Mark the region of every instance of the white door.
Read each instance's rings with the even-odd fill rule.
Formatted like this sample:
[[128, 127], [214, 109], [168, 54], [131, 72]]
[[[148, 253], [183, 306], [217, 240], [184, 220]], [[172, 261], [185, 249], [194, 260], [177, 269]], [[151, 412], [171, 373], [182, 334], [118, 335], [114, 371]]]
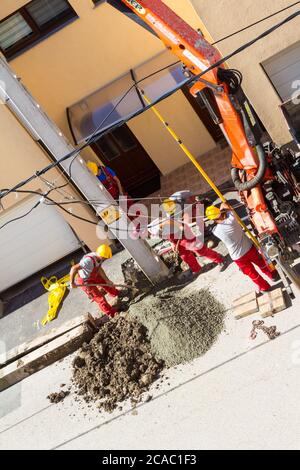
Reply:
[[[0, 292], [14, 285], [76, 250], [81, 246], [69, 225], [58, 211], [55, 206], [46, 205], [42, 203], [35, 208], [31, 213], [20, 219], [10, 223], [0, 230]], [[10, 220], [20, 217], [25, 214], [35, 205], [39, 198], [35, 196], [30, 197], [3, 213], [0, 212], [0, 227]]]
[[284, 102], [289, 101], [292, 97], [293, 93], [300, 88], [300, 41], [289, 47], [262, 63], [264, 69], [274, 86], [277, 92], [283, 101]]

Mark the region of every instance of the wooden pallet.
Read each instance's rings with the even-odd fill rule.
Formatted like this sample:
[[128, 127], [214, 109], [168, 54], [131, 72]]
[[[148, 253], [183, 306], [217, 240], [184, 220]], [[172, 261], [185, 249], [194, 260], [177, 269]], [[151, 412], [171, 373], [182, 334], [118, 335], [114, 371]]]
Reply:
[[233, 305], [234, 315], [236, 319], [239, 319], [244, 318], [250, 315], [258, 312], [258, 306], [257, 299], [255, 291], [253, 291], [233, 301]]
[[253, 314], [257, 313], [263, 318], [273, 315], [285, 309], [286, 305], [284, 294], [281, 287], [270, 292], [267, 292], [262, 295], [258, 297], [257, 296], [255, 291], [248, 293], [237, 299], [233, 300], [233, 307], [234, 315], [236, 319], [241, 319]]
[[284, 295], [281, 288], [279, 288], [269, 292], [265, 293], [260, 297], [258, 297], [259, 312], [262, 318], [267, 318], [265, 317], [271, 316], [279, 312], [280, 312], [286, 308], [286, 304]]
[[80, 325], [85, 324], [89, 324], [92, 328], [96, 329], [95, 319], [88, 313], [76, 317], [55, 328], [52, 329], [45, 334], [43, 334], [32, 340], [24, 343], [13, 348], [7, 352], [0, 354], [0, 369], [6, 365], [20, 358], [26, 354], [38, 348]]
[[[70, 322], [66, 322], [68, 326], [64, 325], [58, 328], [61, 334], [53, 338], [49, 339], [50, 332], [48, 338], [48, 342], [37, 346], [37, 342], [34, 349], [31, 341], [29, 348], [30, 352], [22, 346], [22, 355], [20, 356], [21, 352], [17, 351], [18, 358], [14, 358], [10, 355], [8, 363], [0, 369], [0, 391], [2, 391], [36, 372], [75, 351], [85, 342], [90, 341], [96, 330], [95, 326], [88, 321], [86, 321], [62, 333], [63, 326], [70, 328]], [[75, 318], [73, 324], [76, 323]]]

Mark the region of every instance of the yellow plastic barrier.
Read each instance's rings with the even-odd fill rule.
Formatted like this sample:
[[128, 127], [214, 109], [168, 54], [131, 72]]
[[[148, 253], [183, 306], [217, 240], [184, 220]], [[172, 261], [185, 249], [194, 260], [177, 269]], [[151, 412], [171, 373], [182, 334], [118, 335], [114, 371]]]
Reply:
[[48, 303], [49, 307], [48, 312], [41, 321], [42, 326], [44, 326], [51, 321], [56, 318], [59, 307], [65, 295], [67, 285], [70, 280], [69, 274], [58, 280], [56, 276], [52, 276], [49, 280], [45, 277], [41, 277], [41, 282], [46, 290], [49, 291], [48, 299]]

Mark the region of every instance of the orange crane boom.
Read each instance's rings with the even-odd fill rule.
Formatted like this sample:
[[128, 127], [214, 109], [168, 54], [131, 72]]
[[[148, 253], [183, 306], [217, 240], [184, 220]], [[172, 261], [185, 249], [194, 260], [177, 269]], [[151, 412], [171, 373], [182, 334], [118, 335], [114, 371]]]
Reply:
[[[190, 90], [194, 97], [204, 89], [209, 90], [212, 105], [215, 109], [218, 116], [218, 123], [232, 149], [232, 168], [245, 171], [246, 177], [243, 194], [251, 220], [258, 234], [271, 234], [278, 233], [277, 227], [268, 209], [261, 189], [256, 180], [262, 179], [262, 174], [257, 178], [261, 163], [258, 156], [262, 158], [263, 149], [259, 147], [255, 149], [249, 144], [242, 121], [232, 102], [227, 84], [220, 79], [220, 69], [226, 70], [224, 64], [204, 74], [201, 79], [197, 81]], [[179, 58], [191, 75], [197, 75], [216, 63], [222, 58], [218, 50], [166, 5], [160, 0], [120, 0], [129, 8], [156, 34], [170, 51]]]

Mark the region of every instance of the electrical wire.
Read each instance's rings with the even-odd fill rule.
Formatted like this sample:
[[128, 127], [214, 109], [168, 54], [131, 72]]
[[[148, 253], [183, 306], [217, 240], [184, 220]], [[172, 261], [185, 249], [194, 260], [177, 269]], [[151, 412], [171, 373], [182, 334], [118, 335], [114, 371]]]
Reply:
[[[141, 79], [131, 86], [119, 100], [114, 107], [97, 127], [93, 133], [89, 138], [79, 149], [75, 149], [75, 154], [69, 166], [68, 173], [68, 182], [60, 186], [56, 186], [51, 189], [48, 194], [52, 191], [62, 189], [69, 185], [69, 182], [72, 177], [72, 166], [82, 149], [89, 145], [99, 130], [119, 105], [136, 85], [169, 68], [181, 62], [177, 61], [158, 70]], [[253, 40], [242, 46], [228, 56], [207, 69], [207, 70], [198, 75], [199, 78], [210, 70], [220, 65], [225, 61], [249, 47], [257, 41], [274, 31], [276, 29], [290, 21], [300, 14], [300, 12], [295, 12], [295, 14], [287, 18], [267, 31], [263, 33]], [[211, 45], [215, 45], [248, 29], [280, 13], [300, 3], [300, 1], [298, 1], [257, 21], [216, 41]], [[70, 201], [63, 203], [58, 203], [42, 193], [36, 193], [47, 199], [51, 200], [51, 205], [59, 206], [64, 211], [70, 215], [78, 219], [97, 226], [97, 223], [72, 213], [61, 206], [64, 204], [70, 204]], [[31, 209], [21, 216], [10, 220], [1, 226], [0, 230], [12, 222], [22, 219], [28, 215], [37, 207], [42, 203], [40, 199]], [[0, 199], [11, 192], [13, 192], [13, 189], [0, 191]], [[232, 77], [228, 77], [231, 82], [231, 89], [237, 88], [236, 84]], [[41, 176], [40, 172], [38, 172], [28, 179], [28, 182], [37, 177]], [[86, 201], [71, 201], [74, 203], [80, 203], [87, 202], [90, 206], [92, 202]], [[231, 70], [239, 77], [240, 72], [235, 70]], [[198, 77], [196, 76], [188, 81], [193, 81]], [[158, 102], [165, 98], [163, 95]], [[109, 128], [110, 131], [118, 126]], [[62, 160], [54, 163], [59, 164]], [[239, 87], [242, 79], [240, 74], [241, 79], [240, 79]], [[152, 103], [153, 107], [156, 103]], [[122, 120], [122, 124], [126, 122]], [[50, 170], [55, 166], [51, 166]], [[97, 204], [101, 203], [97, 200]], [[223, 74], [224, 69], [221, 69]], [[226, 81], [225, 75], [223, 78]], [[1, 194], [6, 191], [6, 194]]]
[[[179, 63], [181, 61], [177, 61], [173, 63], [163, 67], [156, 71], [146, 76], [132, 84], [128, 89], [121, 97], [111, 110], [96, 128], [88, 139], [85, 143], [85, 147], [91, 144], [93, 138], [97, 135], [99, 131], [112, 114], [114, 113], [117, 108], [133, 89], [136, 89], [136, 85], [150, 78]], [[72, 167], [75, 161], [78, 156], [80, 151], [74, 156], [68, 168], [67, 177], [68, 181], [63, 187], [67, 187], [70, 181], [71, 183], [72, 175]]]
[[97, 226], [98, 222], [93, 221], [80, 216], [71, 212], [70, 212], [66, 209], [59, 203], [58, 203], [48, 196], [48, 194], [54, 189], [52, 189], [46, 193], [41, 193], [37, 191], [29, 190], [14, 190], [13, 192], [19, 193], [32, 194], [40, 196], [40, 198], [34, 205], [31, 209], [21, 216], [12, 219], [7, 222], [1, 226], [0, 225], [0, 230], [7, 226], [9, 224], [18, 220], [20, 220], [27, 216], [45, 200], [49, 200], [51, 203], [51, 205], [55, 205], [60, 207], [61, 210], [65, 212], [69, 215], [75, 218], [94, 225]]
[[[77, 156], [79, 152], [88, 146], [94, 139], [97, 134], [97, 139], [111, 131], [119, 127], [129, 120], [139, 115], [157, 104], [168, 97], [172, 95], [183, 86], [179, 85], [172, 90], [164, 94], [142, 109], [134, 113], [127, 120], [123, 120], [116, 124], [104, 130], [103, 132], [95, 134], [93, 138], [91, 137], [88, 142], [83, 143], [79, 148], [73, 150], [69, 153], [41, 170], [37, 171], [37, 172], [5, 192], [1, 190], [0, 195], [0, 199], [8, 195], [8, 194], [32, 181], [39, 176], [44, 174], [61, 163], [72, 157]], [[277, 29], [291, 21], [300, 15], [300, 11], [298, 11], [278, 23], [238, 48], [229, 54], [210, 66], [205, 70], [187, 80], [186, 84], [192, 83], [206, 74], [213, 69], [218, 67], [231, 58], [245, 50], [260, 40], [272, 33]], [[122, 100], [136, 84], [144, 80], [144, 79], [134, 84], [121, 98], [117, 104], [122, 101]], [[109, 114], [111, 115], [112, 110]], [[108, 119], [107, 115], [106, 119]]]
[[[7, 225], [15, 221], [22, 219], [28, 215], [37, 207], [42, 203], [49, 205], [54, 205], [59, 207], [59, 208], [70, 216], [77, 219], [93, 225], [98, 226], [100, 222], [96, 222], [69, 211], [62, 206], [66, 204], [70, 204], [70, 201], [63, 203], [62, 202], [58, 203], [51, 198], [50, 199], [49, 194], [52, 190], [52, 189], [45, 193], [41, 193], [37, 191], [31, 190], [16, 190], [13, 192], [19, 193], [32, 194], [40, 196], [40, 198], [30, 210], [24, 214], [7, 222], [0, 227], [0, 230], [4, 228]], [[127, 233], [136, 233], [139, 229], [141, 234], [142, 231], [148, 230], [148, 223], [147, 226], [139, 228], [132, 229], [128, 228], [127, 229], [123, 229], [116, 227], [111, 228], [118, 233], [124, 232]], [[155, 224], [151, 223], [151, 229], [152, 229], [160, 225], [164, 222], [169, 220], [168, 216], [161, 219], [157, 217], [153, 218], [146, 216], [140, 215], [137, 217], [144, 217], [150, 220], [157, 221]], [[189, 209], [196, 205], [199, 202], [195, 202], [188, 204], [185, 209]], [[239, 203], [232, 207], [235, 209], [243, 206], [243, 204]], [[79, 200], [77, 201], [73, 201], [73, 203], [88, 203], [88, 201], [83, 201]], [[174, 218], [182, 213], [182, 209], [174, 214]], [[180, 223], [180, 222], [185, 223], [183, 219], [176, 218], [176, 221]], [[205, 216], [199, 216], [199, 218], [203, 218], [207, 220]], [[110, 227], [106, 226], [102, 228], [107, 228], [108, 231]], [[46, 201], [50, 201], [49, 203]]]
[[[79, 155], [80, 151], [90, 145], [94, 137], [102, 127], [103, 125], [131, 91], [136, 88], [137, 84], [138, 84], [158, 74], [171, 67], [181, 62], [179, 60], [174, 62], [151, 73], [132, 84], [128, 90], [123, 94], [119, 100], [112, 109], [102, 121], [96, 128], [88, 139], [83, 145], [83, 146], [78, 148], [74, 150], [75, 154], [69, 166], [67, 172], [63, 167], [62, 169], [64, 174], [64, 178], [68, 181], [56, 189], [62, 189], [68, 186], [72, 179], [72, 167], [76, 159]], [[5, 190], [0, 190], [0, 201], [2, 197], [1, 193]], [[56, 184], [59, 179], [63, 178], [62, 174], [56, 181]], [[122, 121], [120, 125], [122, 125], [127, 121]], [[109, 128], [108, 132], [110, 132], [114, 128]], [[101, 137], [100, 135], [97, 139]], [[72, 156], [70, 153], [70, 157]]]
[[228, 35], [223, 37], [216, 41], [211, 44], [213, 46], [227, 39], [232, 37], [261, 23], [277, 15], [299, 4], [300, 4], [300, 0], [288, 6], [269, 15], [251, 24]]
[[51, 199], [48, 195], [55, 189], [51, 189], [44, 193], [40, 193], [37, 191], [27, 190], [23, 190], [13, 191], [17, 193], [34, 194], [41, 196], [41, 198], [34, 205], [31, 209], [21, 216], [12, 219], [8, 221], [1, 226], [0, 225], [0, 230], [2, 229], [11, 223], [22, 219], [28, 215], [36, 208], [42, 203], [43, 198], [46, 198]]
[[36, 208], [41, 204], [41, 201], [38, 201], [33, 207], [24, 214], [23, 215], [12, 219], [8, 221], [1, 226], [0, 225], [0, 230], [1, 230], [5, 227], [11, 223], [22, 219], [27, 216]]
[[[37, 207], [42, 203], [44, 203], [47, 205], [54, 205], [59, 207], [63, 211], [69, 215], [77, 219], [93, 225], [98, 226], [99, 222], [96, 222], [73, 213], [69, 211], [62, 206], [65, 204], [69, 204], [70, 202], [63, 203], [59, 203], [50, 198], [48, 194], [52, 191], [52, 189], [45, 193], [41, 193], [37, 191], [31, 190], [14, 190], [14, 192], [19, 193], [32, 194], [40, 196], [40, 198], [29, 211], [22, 215], [7, 222], [0, 227], [0, 230], [9, 224], [18, 220], [22, 219], [28, 215]], [[138, 230], [142, 231], [147, 230], [148, 226], [137, 229], [138, 228], [132, 229], [124, 229], [116, 227], [112, 227], [110, 228], [118, 233], [122, 232], [129, 233], [131, 232], [134, 233]], [[153, 228], [168, 220], [168, 217], [157, 221], [157, 223], [151, 225], [151, 228]], [[174, 214], [174, 217], [181, 214], [183, 210], [180, 210]], [[192, 208], [196, 203], [190, 203], [187, 208]], [[108, 225], [104, 226], [109, 230]], [[83, 201], [75, 201], [81, 203]], [[155, 218], [151, 220], [155, 220], [159, 218]], [[45, 202], [50, 200], [50, 203]]]

